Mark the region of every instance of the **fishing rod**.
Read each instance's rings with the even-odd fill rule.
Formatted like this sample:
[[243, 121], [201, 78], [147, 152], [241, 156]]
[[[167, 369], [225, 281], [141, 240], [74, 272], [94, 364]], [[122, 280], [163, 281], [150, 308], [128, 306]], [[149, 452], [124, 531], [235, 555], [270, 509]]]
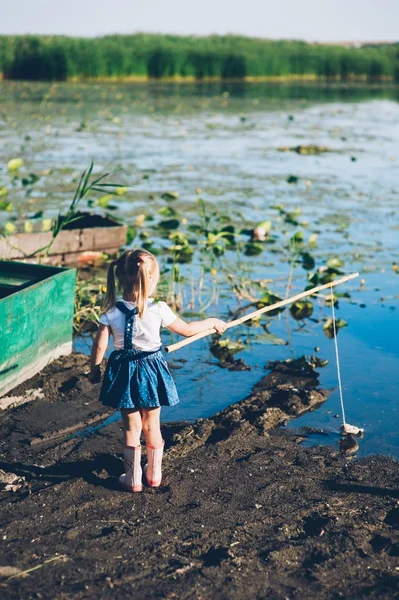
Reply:
[[[240, 318], [227, 322], [226, 330], [239, 325], [249, 320], [254, 319], [261, 315], [279, 308], [293, 303], [305, 297], [311, 296], [317, 292], [340, 285], [359, 276], [359, 273], [353, 273], [336, 280], [310, 289], [293, 296], [257, 310]], [[202, 338], [216, 333], [215, 328], [210, 328], [174, 344], [165, 347], [164, 350], [168, 353], [173, 352]]]

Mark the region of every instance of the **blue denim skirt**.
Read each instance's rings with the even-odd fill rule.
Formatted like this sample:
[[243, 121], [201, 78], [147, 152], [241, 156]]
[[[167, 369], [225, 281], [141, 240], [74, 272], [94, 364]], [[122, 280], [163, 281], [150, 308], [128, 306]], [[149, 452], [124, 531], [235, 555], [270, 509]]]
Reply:
[[166, 361], [160, 349], [152, 352], [147, 352], [135, 349], [123, 350], [113, 351], [109, 358], [100, 393], [100, 400], [104, 405], [119, 409], [123, 408], [132, 409], [150, 408], [164, 406], [171, 406], [179, 402], [177, 391]]

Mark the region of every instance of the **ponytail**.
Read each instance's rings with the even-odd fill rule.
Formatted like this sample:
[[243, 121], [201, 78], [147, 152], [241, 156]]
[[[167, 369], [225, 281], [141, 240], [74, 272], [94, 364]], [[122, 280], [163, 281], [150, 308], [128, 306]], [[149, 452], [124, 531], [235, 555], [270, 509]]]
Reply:
[[117, 264], [117, 261], [112, 261], [109, 266], [107, 274], [107, 289], [102, 305], [102, 312], [104, 313], [114, 308], [117, 300], [116, 288], [114, 270]]
[[[128, 301], [134, 301], [137, 307], [139, 317], [142, 318], [146, 310], [148, 298], [151, 292], [155, 291], [155, 286], [151, 285], [150, 278], [154, 279], [153, 283], [156, 284], [159, 277], [159, 266], [155, 257], [149, 251], [142, 249], [137, 249], [125, 251], [118, 260], [111, 263], [108, 270], [107, 279], [107, 290], [103, 304], [103, 312], [110, 310], [115, 306], [117, 300], [117, 286], [123, 295], [124, 299]], [[116, 287], [115, 275], [118, 284]]]
[[149, 269], [147, 264], [143, 257], [139, 256], [138, 258], [137, 265], [138, 270], [137, 272], [136, 285], [134, 286], [134, 290], [135, 300], [138, 311], [139, 316], [141, 319], [145, 311], [147, 305], [147, 301], [149, 294]]

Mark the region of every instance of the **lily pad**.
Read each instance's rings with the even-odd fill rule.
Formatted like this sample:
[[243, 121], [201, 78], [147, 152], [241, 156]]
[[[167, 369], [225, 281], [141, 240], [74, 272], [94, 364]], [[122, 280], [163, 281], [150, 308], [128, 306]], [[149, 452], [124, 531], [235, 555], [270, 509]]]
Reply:
[[169, 239], [173, 241], [176, 244], [185, 245], [189, 245], [190, 242], [184, 233], [180, 231], [175, 231], [169, 234]]
[[234, 354], [243, 350], [245, 346], [243, 344], [240, 340], [236, 341], [228, 339], [221, 339], [215, 336], [210, 348], [211, 353], [220, 360], [219, 366], [231, 370], [249, 370], [252, 369], [241, 360], [243, 359], [235, 359]]
[[0, 211], [4, 211], [11, 212], [11, 211], [13, 208], [13, 204], [10, 202], [4, 199], [1, 199], [0, 202]]
[[223, 234], [223, 239], [224, 239], [230, 244], [234, 244], [235, 242], [235, 227], [232, 225], [226, 225], [221, 229], [220, 233]]
[[4, 227], [4, 231], [6, 234], [10, 234], [15, 233], [16, 229], [16, 226], [10, 221], [6, 223]]
[[296, 320], [303, 320], [311, 316], [313, 312], [313, 303], [308, 300], [301, 300], [296, 302], [290, 306], [290, 313], [292, 317]]
[[212, 342], [211, 349], [212, 353], [217, 354], [215, 353], [220, 351], [227, 352], [231, 354], [234, 354], [241, 351], [245, 348], [244, 344], [239, 340], [234, 341], [228, 338], [224, 338], [220, 339], [217, 339]]
[[180, 225], [180, 220], [175, 218], [174, 219], [172, 218], [173, 219], [168, 219], [161, 221], [158, 225], [159, 228], [165, 230], [170, 230], [177, 229]]
[[161, 197], [162, 199], [169, 200], [169, 201], [176, 200], [179, 198], [179, 194], [177, 192], [171, 191], [167, 191], [163, 193], [162, 192]]
[[302, 231], [298, 231], [292, 235], [290, 239], [291, 243], [295, 244], [302, 243], [304, 238], [303, 233]]
[[[274, 294], [270, 291], [266, 290], [263, 294], [261, 298], [257, 303], [259, 307], [260, 308], [265, 306], [269, 306], [278, 302], [282, 301], [282, 298]], [[267, 313], [270, 317], [271, 316], [275, 315], [284, 310], [284, 307], [280, 307]]]
[[313, 269], [315, 266], [315, 260], [312, 256], [311, 254], [304, 252], [302, 254], [301, 252], [302, 265], [304, 269], [309, 270]]
[[[331, 340], [334, 336], [334, 329], [333, 320], [332, 318], [328, 318], [323, 325], [323, 330], [326, 336]], [[346, 326], [347, 326], [347, 322], [345, 320], [341, 319], [336, 319], [335, 322], [335, 326], [337, 334], [338, 334], [339, 330], [340, 329]]]
[[137, 235], [137, 230], [134, 226], [130, 225], [128, 225], [127, 230], [127, 235], [126, 244], [128, 245], [132, 243], [136, 237]]
[[176, 251], [176, 261], [181, 264], [189, 263], [191, 262], [193, 257], [194, 251], [190, 246], [183, 246], [182, 248]]
[[9, 171], [18, 171], [24, 164], [24, 163], [23, 159], [19, 158], [14, 158], [9, 161], [7, 165]]
[[281, 152], [288, 152], [290, 151], [295, 152], [301, 155], [315, 155], [327, 152], [332, 152], [333, 150], [331, 148], [314, 144], [310, 144], [306, 145], [302, 144], [297, 146], [292, 147], [284, 146], [277, 149]]
[[327, 267], [331, 269], [338, 269], [344, 266], [344, 264], [339, 258], [335, 257], [330, 259], [329, 259], [326, 264], [327, 264]]
[[155, 255], [159, 255], [161, 252], [161, 250], [155, 246], [153, 241], [151, 240], [146, 240], [148, 241], [143, 241], [141, 244], [142, 247], [150, 252]]
[[161, 207], [158, 211], [158, 214], [163, 217], [171, 217], [176, 215], [177, 213], [177, 211], [171, 207], [169, 206], [163, 206], [165, 207]]
[[24, 187], [35, 184], [41, 178], [34, 173], [30, 173], [28, 177], [24, 178], [21, 179], [21, 182]]
[[127, 193], [128, 189], [128, 187], [124, 186], [116, 186], [115, 189], [115, 194], [119, 196], [125, 195]]
[[248, 256], [256, 256], [262, 253], [264, 249], [264, 246], [259, 242], [254, 242], [256, 241], [252, 242], [248, 242], [245, 246], [244, 253]]
[[108, 194], [99, 198], [95, 201], [95, 205], [97, 205], [103, 208], [108, 208], [111, 200], [112, 200], [113, 196], [112, 194]]

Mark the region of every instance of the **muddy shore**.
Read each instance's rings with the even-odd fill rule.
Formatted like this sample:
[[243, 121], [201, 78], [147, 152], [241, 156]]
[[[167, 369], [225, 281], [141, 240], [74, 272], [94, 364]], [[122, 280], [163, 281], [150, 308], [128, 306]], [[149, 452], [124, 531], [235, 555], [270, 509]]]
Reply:
[[85, 373], [87, 358], [76, 354], [56, 362], [11, 393], [20, 401], [35, 392], [37, 399], [0, 412], [0, 468], [4, 482], [0, 496], [0, 597], [10, 599], [158, 598], [177, 599], [395, 598], [398, 590], [399, 522], [399, 466], [393, 459], [380, 456], [354, 460], [329, 447], [301, 447], [303, 435], [274, 426], [323, 402], [329, 394], [318, 388], [317, 372], [306, 363], [275, 363], [246, 399], [209, 418], [191, 424], [179, 423], [163, 425], [166, 449], [162, 487], [132, 495], [119, 490], [117, 479], [122, 471], [120, 423], [114, 422], [88, 437], [75, 436], [75, 432], [87, 425], [98, 423], [108, 415], [97, 401], [98, 387], [89, 385]]

